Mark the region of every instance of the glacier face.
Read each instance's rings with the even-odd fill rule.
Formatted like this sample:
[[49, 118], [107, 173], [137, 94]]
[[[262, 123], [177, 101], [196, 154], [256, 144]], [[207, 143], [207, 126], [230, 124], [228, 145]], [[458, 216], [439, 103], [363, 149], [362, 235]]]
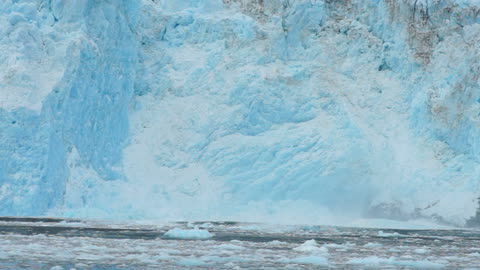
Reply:
[[473, 1], [406, 1], [233, 0], [53, 1], [5, 1], [0, 7], [0, 45], [3, 50], [0, 74], [0, 198], [2, 215], [54, 215], [130, 219], [227, 219], [306, 223], [327, 223], [338, 218], [375, 217], [401, 219], [428, 217], [461, 225], [475, 213], [479, 193], [480, 159], [480, 73], [480, 3]]
[[115, 168], [120, 165], [122, 146], [128, 131], [128, 105], [133, 94], [133, 84], [137, 53], [136, 44], [132, 30], [135, 8], [134, 2], [102, 3], [95, 1], [4, 1], [0, 6], [2, 25], [1, 41], [3, 50], [2, 57], [2, 100], [1, 117], [0, 178], [2, 182], [2, 192], [1, 196], [2, 214], [11, 215], [39, 215], [63, 204], [66, 185], [72, 168], [67, 168], [67, 154], [75, 150], [82, 158], [81, 164], [92, 168], [105, 180], [122, 178]]

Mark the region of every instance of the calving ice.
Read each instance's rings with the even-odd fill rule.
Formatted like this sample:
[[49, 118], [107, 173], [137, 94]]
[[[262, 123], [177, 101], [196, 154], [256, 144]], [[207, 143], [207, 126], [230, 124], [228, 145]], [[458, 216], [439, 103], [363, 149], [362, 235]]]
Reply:
[[[421, 219], [462, 226], [475, 215], [478, 207], [480, 166], [480, 2], [461, 0], [431, 1], [291, 0], [146, 0], [96, 1], [26, 0], [0, 2], [0, 190], [0, 215], [81, 217], [98, 219], [145, 220], [218, 220], [267, 221], [279, 223], [351, 224], [355, 221], [369, 223], [362, 218], [401, 220]], [[366, 258], [380, 264], [409, 265], [407, 259]], [[305, 255], [296, 261], [319, 261], [324, 259]]]

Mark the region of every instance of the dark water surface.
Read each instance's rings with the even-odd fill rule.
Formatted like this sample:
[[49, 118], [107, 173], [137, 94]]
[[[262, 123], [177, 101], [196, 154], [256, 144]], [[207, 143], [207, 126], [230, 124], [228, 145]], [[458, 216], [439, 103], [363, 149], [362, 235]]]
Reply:
[[[293, 226], [227, 222], [168, 223], [159, 225], [111, 224], [89, 221], [42, 218], [16, 218], [0, 217], [0, 269], [103, 269], [107, 270], [122, 269], [480, 269], [480, 232], [476, 230], [412, 230], [348, 228], [321, 226]], [[167, 237], [165, 233], [174, 228], [180, 228], [180, 235]], [[212, 235], [205, 237], [206, 230]], [[201, 239], [184, 239], [197, 237]]]

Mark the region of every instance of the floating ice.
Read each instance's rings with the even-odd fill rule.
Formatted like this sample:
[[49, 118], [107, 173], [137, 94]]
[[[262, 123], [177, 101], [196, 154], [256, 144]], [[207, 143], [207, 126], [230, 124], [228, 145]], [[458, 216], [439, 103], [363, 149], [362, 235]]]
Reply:
[[213, 234], [211, 233], [207, 230], [197, 229], [199, 228], [192, 229], [188, 229], [172, 228], [163, 235], [169, 238], [182, 239], [207, 239], [213, 237]]
[[194, 266], [204, 266], [206, 263], [203, 261], [199, 259], [193, 258], [182, 258], [184, 259], [180, 259], [177, 263], [178, 265], [183, 266], [191, 267]]
[[324, 246], [319, 247], [318, 243], [313, 239], [312, 240], [308, 240], [301, 245], [295, 248], [293, 248], [293, 250], [303, 252], [313, 252], [324, 253], [328, 253], [328, 249]]
[[397, 266], [401, 266], [417, 268], [422, 269], [436, 269], [445, 267], [443, 264], [424, 260], [415, 261], [411, 260], [400, 260], [394, 257], [386, 258], [382, 258], [374, 256], [362, 258], [356, 258], [348, 260], [348, 264], [359, 264], [369, 266], [392, 265]]
[[403, 235], [396, 232], [391, 233], [387, 233], [382, 231], [379, 231], [378, 234], [378, 236], [383, 237], [408, 237], [405, 235]]
[[238, 245], [230, 244], [222, 244], [214, 247], [216, 248], [226, 250], [242, 250], [246, 248]]
[[379, 243], [368, 243], [364, 245], [364, 247], [371, 248], [373, 248], [382, 247], [383, 245]]
[[306, 264], [319, 265], [324, 266], [328, 266], [328, 259], [318, 256], [306, 256], [304, 257], [299, 257], [291, 259], [284, 259], [280, 260], [280, 262], [287, 263]]
[[278, 245], [282, 245], [287, 243], [285, 242], [283, 242], [278, 240], [274, 240], [269, 242], [270, 245], [275, 245], [273, 246]]
[[328, 243], [330, 244], [324, 244], [323, 247], [328, 248], [342, 249], [346, 249], [351, 248], [351, 245], [344, 245], [332, 243]]
[[[472, 250], [479, 234], [474, 231], [442, 231], [438, 230], [418, 231], [407, 239], [401, 239], [402, 245], [397, 247], [398, 242], [396, 238], [381, 239], [383, 247], [372, 249], [362, 245], [369, 242], [373, 243], [378, 240], [377, 231], [351, 228], [339, 228], [334, 232], [321, 231], [314, 233], [307, 231], [301, 226], [290, 226], [289, 234], [279, 235], [268, 230], [254, 231], [232, 230], [222, 225], [212, 224], [216, 240], [188, 240], [172, 238], [166, 239], [160, 238], [144, 239], [135, 236], [148, 237], [143, 228], [151, 232], [152, 225], [144, 225], [131, 224], [122, 226], [102, 227], [90, 226], [83, 230], [73, 227], [64, 227], [57, 235], [53, 229], [49, 235], [36, 235], [0, 234], [0, 269], [7, 269], [50, 269], [54, 264], [68, 270], [74, 265], [76, 269], [94, 269], [132, 267], [138, 269], [174, 269], [181, 268], [208, 269], [225, 268], [225, 264], [232, 263], [237, 267], [244, 269], [257, 269], [259, 265], [279, 269], [293, 269], [302, 268], [297, 264], [305, 264], [305, 268], [314, 268], [314, 266], [361, 269], [375, 268], [380, 269], [433, 269], [437, 268], [456, 269], [474, 268], [478, 266], [479, 255]], [[308, 237], [328, 240], [334, 243], [342, 243], [351, 250], [333, 247], [326, 253], [306, 251], [294, 251], [300, 245], [291, 241], [295, 239], [304, 239]], [[442, 246], [431, 240], [441, 236], [450, 236], [456, 239]], [[276, 245], [262, 241], [271, 239], [272, 235], [285, 242]], [[301, 246], [319, 247], [318, 243], [309, 240]], [[425, 254], [412, 252], [420, 247], [431, 251]], [[238, 236], [245, 241], [224, 241]], [[398, 248], [398, 252], [389, 251], [394, 247]], [[52, 228], [57, 228], [57, 223], [51, 223]], [[37, 224], [43, 231], [45, 225]], [[374, 249], [375, 256], [369, 257]]]
[[430, 252], [428, 249], [422, 248], [417, 248], [416, 250], [415, 248], [413, 252], [419, 254], [426, 254]]

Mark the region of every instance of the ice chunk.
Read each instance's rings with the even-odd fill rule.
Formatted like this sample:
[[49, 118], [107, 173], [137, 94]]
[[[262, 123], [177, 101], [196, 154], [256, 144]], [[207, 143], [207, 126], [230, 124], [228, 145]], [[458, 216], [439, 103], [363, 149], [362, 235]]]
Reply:
[[382, 231], [379, 231], [378, 234], [378, 236], [383, 237], [408, 237], [405, 235], [403, 235], [396, 232], [391, 233], [387, 233]]
[[303, 252], [313, 252], [324, 253], [328, 253], [328, 250], [325, 246], [319, 247], [318, 243], [313, 239], [312, 240], [308, 240], [300, 246], [293, 248], [293, 250]]
[[207, 239], [213, 237], [213, 234], [206, 230], [196, 228], [192, 229], [188, 229], [172, 228], [163, 235], [169, 238], [182, 239]]
[[387, 258], [383, 258], [375, 256], [368, 256], [370, 257], [359, 258], [355, 258], [351, 259], [346, 263], [351, 264], [359, 264], [369, 266], [389, 265], [409, 267], [423, 269], [432, 269], [443, 268], [444, 266], [443, 264], [429, 261], [425, 260], [413, 261], [415, 260], [399, 260], [394, 257]]
[[246, 248], [238, 245], [230, 244], [220, 244], [222, 245], [215, 246], [215, 248], [227, 250], [242, 250]]
[[371, 248], [382, 247], [383, 245], [379, 243], [370, 243], [372, 242], [365, 244], [364, 247]]
[[332, 243], [328, 243], [330, 244], [324, 244], [323, 247], [328, 248], [343, 249], [347, 249], [351, 247], [348, 245], [344, 245]]
[[351, 259], [346, 263], [351, 264], [359, 264], [372, 266], [376, 265], [385, 264], [388, 262], [388, 259], [385, 259], [374, 256], [368, 256], [370, 257], [359, 258], [355, 258]]
[[206, 263], [203, 261], [199, 259], [195, 258], [184, 258], [177, 261], [177, 265], [190, 267], [193, 266], [204, 266]]
[[325, 258], [320, 256], [306, 256], [304, 257], [299, 257], [291, 259], [284, 259], [280, 260], [281, 262], [286, 263], [306, 264], [319, 265], [323, 266], [327, 266], [328, 264], [328, 259]]
[[399, 266], [411, 267], [421, 269], [435, 269], [444, 268], [445, 266], [441, 263], [437, 262], [433, 262], [426, 260], [420, 260], [416, 261], [410, 260], [395, 260], [390, 263], [390, 264], [394, 265]]
[[426, 254], [430, 252], [428, 249], [422, 248], [416, 248], [418, 249], [414, 249], [414, 253], [421, 254]]
[[270, 241], [269, 244], [272, 245], [282, 245], [287, 243], [282, 241], [276, 240], [272, 240], [274, 241]]

